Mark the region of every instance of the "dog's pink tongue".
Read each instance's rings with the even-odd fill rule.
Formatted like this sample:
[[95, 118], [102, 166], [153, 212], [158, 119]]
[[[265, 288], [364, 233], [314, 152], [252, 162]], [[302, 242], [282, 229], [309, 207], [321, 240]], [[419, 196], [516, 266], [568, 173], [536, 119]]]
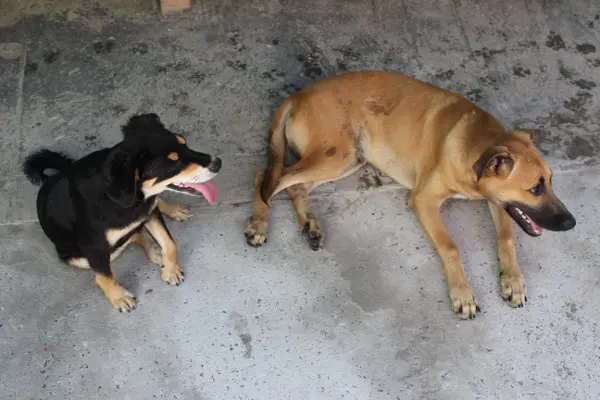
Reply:
[[210, 181], [205, 181], [207, 182], [199, 183], [187, 184], [187, 186], [191, 187], [200, 192], [206, 199], [211, 205], [214, 204], [218, 194], [218, 190], [217, 186], [214, 182]]
[[531, 226], [534, 231], [538, 235], [543, 233], [544, 229], [538, 225], [530, 218], [529, 218]]

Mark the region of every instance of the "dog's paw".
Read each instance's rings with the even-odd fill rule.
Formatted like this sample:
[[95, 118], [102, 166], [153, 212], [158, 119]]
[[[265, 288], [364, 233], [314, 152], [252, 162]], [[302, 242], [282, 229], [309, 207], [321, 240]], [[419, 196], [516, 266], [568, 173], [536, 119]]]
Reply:
[[176, 264], [173, 268], [167, 268], [163, 266], [162, 271], [162, 280], [169, 284], [173, 284], [177, 286], [184, 282], [184, 273], [182, 269]]
[[520, 273], [516, 274], [512, 274], [502, 273], [500, 276], [500, 280], [502, 292], [502, 297], [509, 302], [512, 307], [523, 307], [525, 302], [527, 301], [527, 294], [525, 281]]
[[136, 308], [135, 297], [132, 293], [119, 286], [119, 287], [112, 290], [109, 297], [107, 296], [113, 307], [121, 312], [130, 312]]
[[307, 219], [302, 232], [305, 235], [311, 249], [317, 251], [324, 248], [324, 237], [322, 233], [318, 222], [316, 218], [312, 214], [308, 214]]
[[268, 221], [254, 217], [251, 217], [248, 224], [245, 234], [247, 244], [253, 247], [259, 247], [267, 242], [268, 226]]
[[452, 303], [452, 310], [459, 315], [460, 319], [473, 319], [476, 317], [476, 313], [480, 311], [478, 304], [473, 291], [469, 284], [465, 282], [463, 284], [451, 287], [449, 293]]
[[193, 215], [189, 208], [182, 205], [176, 204], [172, 204], [173, 208], [170, 212], [168, 216], [169, 217], [175, 221], [181, 222], [189, 220]]

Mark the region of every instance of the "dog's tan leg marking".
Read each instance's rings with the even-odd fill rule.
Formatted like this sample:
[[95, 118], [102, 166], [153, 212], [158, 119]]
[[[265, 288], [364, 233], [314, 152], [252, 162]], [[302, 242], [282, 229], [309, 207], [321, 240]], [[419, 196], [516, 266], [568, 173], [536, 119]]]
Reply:
[[502, 297], [509, 302], [512, 307], [522, 307], [527, 300], [526, 285], [517, 261], [514, 236], [511, 217], [500, 207], [488, 201], [489, 206], [497, 232], [498, 248], [498, 255], [500, 263], [500, 280], [502, 291]]
[[338, 146], [322, 147], [315, 147], [296, 164], [284, 170], [275, 193], [283, 189], [287, 189], [293, 201], [303, 233], [307, 236], [309, 247], [315, 251], [324, 247], [324, 238], [318, 221], [310, 209], [308, 196], [312, 190], [324, 183], [338, 180], [353, 173], [362, 166], [355, 156], [350, 156], [355, 149], [346, 148], [339, 144]]
[[258, 247], [267, 242], [269, 218], [269, 212], [267, 204], [262, 199], [260, 193], [261, 186], [264, 174], [264, 172], [258, 172], [255, 177], [255, 198], [254, 198], [252, 215], [249, 221], [245, 234], [246, 240], [249, 245], [254, 247]]
[[[322, 148], [316, 147], [292, 166], [284, 169], [282, 176], [272, 197], [282, 190], [288, 189], [294, 203], [303, 231], [306, 226], [306, 222], [310, 222], [306, 232], [311, 249], [316, 250], [323, 247], [323, 239], [318, 222], [309, 209], [308, 202], [308, 194], [318, 186], [323, 183], [334, 181], [342, 178], [356, 171], [359, 167], [355, 157], [343, 156], [350, 153], [340, 146], [338, 151], [332, 152], [330, 147]], [[260, 191], [264, 173], [258, 173], [255, 180], [256, 190], [252, 216], [249, 222], [246, 232], [247, 243], [257, 248], [267, 241], [268, 219], [268, 207], [261, 198]], [[296, 194], [300, 188], [300, 193]]]
[[436, 193], [420, 190], [418, 187], [410, 193], [408, 206], [415, 214], [442, 261], [444, 273], [447, 279], [450, 297], [452, 302], [452, 309], [463, 319], [474, 318], [479, 308], [473, 290], [466, 279], [458, 248], [452, 240], [442, 221], [440, 213], [440, 207], [445, 198]]
[[318, 221], [310, 209], [309, 198], [310, 191], [313, 190], [315, 185], [307, 184], [299, 184], [287, 188], [297, 213], [299, 223], [303, 234], [306, 235], [310, 248], [316, 251], [324, 247], [324, 237], [321, 231], [320, 226]]
[[160, 247], [162, 256], [161, 258], [162, 264], [162, 279], [169, 284], [173, 284], [178, 285], [184, 281], [184, 273], [177, 263], [177, 249], [175, 244], [170, 235], [163, 224], [156, 215], [151, 215], [145, 226], [156, 241]]
[[159, 245], [154, 239], [146, 228], [143, 228], [139, 233], [132, 237], [132, 241], [134, 241], [143, 247], [145, 251], [149, 261], [153, 263], [158, 265], [162, 265], [162, 254], [161, 249]]
[[193, 215], [191, 211], [186, 207], [182, 205], [171, 203], [159, 198], [158, 201], [158, 206], [161, 213], [162, 213], [171, 219], [180, 222], [189, 220]]
[[115, 308], [122, 312], [125, 311], [129, 312], [135, 308], [135, 296], [117, 283], [114, 277], [110, 277], [100, 274], [96, 274], [96, 283], [101, 289], [114, 308]]

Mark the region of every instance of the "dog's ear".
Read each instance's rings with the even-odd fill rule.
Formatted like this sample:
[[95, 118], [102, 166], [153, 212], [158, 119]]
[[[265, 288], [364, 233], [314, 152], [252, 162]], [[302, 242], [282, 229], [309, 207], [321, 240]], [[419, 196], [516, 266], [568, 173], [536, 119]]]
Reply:
[[109, 155], [104, 166], [104, 171], [109, 183], [106, 193], [109, 198], [124, 208], [133, 206], [138, 196], [138, 174], [136, 158], [129, 152], [117, 147]]
[[123, 135], [127, 136], [155, 131], [161, 132], [165, 129], [163, 124], [158, 115], [154, 113], [149, 113], [145, 114], [141, 114], [132, 116], [122, 128]]
[[473, 165], [473, 170], [477, 177], [478, 182], [485, 176], [495, 176], [503, 178], [509, 175], [512, 170], [514, 165], [514, 161], [507, 147], [503, 146], [493, 146], [484, 151], [477, 161]]

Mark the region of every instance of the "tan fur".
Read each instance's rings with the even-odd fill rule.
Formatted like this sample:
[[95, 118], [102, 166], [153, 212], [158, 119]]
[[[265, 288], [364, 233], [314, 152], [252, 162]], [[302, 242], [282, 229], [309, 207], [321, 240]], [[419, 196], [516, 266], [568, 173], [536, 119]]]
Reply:
[[[111, 263], [116, 260], [130, 244], [137, 243], [143, 247], [150, 262], [163, 266], [162, 277], [166, 282], [178, 285], [183, 281], [183, 272], [176, 262], [177, 250], [173, 241], [159, 222], [153, 217], [148, 219], [142, 219], [119, 229], [111, 229], [106, 232], [107, 242], [111, 245], [115, 243], [123, 236], [144, 223], [144, 227], [139, 232], [132, 235], [129, 240], [112, 252], [110, 256]], [[97, 275], [96, 281], [112, 304], [121, 311], [130, 311], [136, 306], [132, 295], [124, 289], [120, 287], [114, 278], [110, 279], [101, 275]], [[177, 204], [168, 202], [162, 199], [158, 199], [156, 205], [163, 214], [176, 221], [184, 221], [190, 218], [192, 214], [187, 207]], [[90, 269], [89, 262], [85, 257], [68, 259], [67, 263], [73, 267], [81, 269]], [[151, 232], [156, 234], [156, 241]]]
[[190, 210], [186, 207], [182, 205], [171, 203], [159, 198], [158, 202], [158, 206], [161, 213], [174, 220], [180, 222], [185, 221], [191, 218], [192, 214]]
[[[525, 285], [516, 259], [511, 217], [499, 205], [505, 201], [518, 201], [532, 206], [555, 201], [549, 184], [548, 193], [534, 198], [529, 191], [542, 178], [550, 182], [551, 172], [534, 147], [531, 134], [519, 131], [507, 132], [496, 119], [460, 95], [399, 74], [377, 71], [365, 71], [344, 74], [313, 84], [285, 100], [274, 116], [269, 137], [269, 162], [266, 171], [257, 175], [254, 208], [246, 233], [248, 243], [256, 247], [266, 242], [268, 225], [268, 204], [277, 193], [287, 189], [291, 195], [301, 225], [313, 249], [322, 248], [323, 240], [318, 223], [308, 206], [308, 194], [320, 184], [342, 178], [354, 172], [366, 163], [371, 164], [411, 191], [408, 204], [417, 217], [442, 261], [454, 310], [463, 318], [473, 318], [478, 308], [474, 292], [466, 279], [459, 253], [440, 217], [439, 208], [448, 198], [461, 197], [473, 200], [488, 199], [498, 234], [498, 251], [501, 266], [503, 294], [514, 306], [521, 306], [526, 297]], [[295, 165], [284, 168], [285, 143], [302, 157]]]
[[112, 305], [120, 311], [127, 311], [129, 312], [135, 308], [135, 298], [132, 293], [131, 293], [118, 284], [114, 278], [110, 278], [100, 274], [96, 274], [96, 282]]
[[107, 243], [112, 246], [121, 238], [129, 233], [133, 230], [137, 228], [146, 221], [146, 218], [142, 218], [127, 225], [121, 228], [112, 229], [108, 229], [105, 234]]
[[183, 272], [177, 263], [177, 248], [172, 238], [157, 218], [157, 217], [153, 215], [149, 219], [145, 227], [157, 242], [161, 249], [162, 257], [162, 278], [166, 283], [178, 285], [183, 282], [184, 278]]

